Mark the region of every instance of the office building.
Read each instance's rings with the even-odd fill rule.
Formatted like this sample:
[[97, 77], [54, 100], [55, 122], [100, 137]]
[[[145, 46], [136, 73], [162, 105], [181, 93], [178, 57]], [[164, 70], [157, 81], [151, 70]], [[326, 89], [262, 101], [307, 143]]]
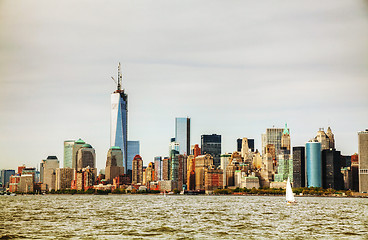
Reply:
[[204, 170], [205, 180], [205, 184], [204, 189], [207, 191], [212, 191], [214, 190], [223, 188], [223, 170], [221, 169], [215, 169], [214, 165], [212, 165], [210, 166]]
[[163, 179], [162, 176], [162, 157], [160, 156], [156, 156], [158, 157], [154, 157], [155, 174], [156, 175], [155, 177], [156, 181], [161, 181]]
[[140, 155], [136, 155], [133, 160], [132, 167], [132, 184], [142, 184], [143, 182], [143, 161]]
[[368, 191], [368, 128], [364, 131], [358, 132], [358, 146], [359, 176], [359, 192], [367, 193]]
[[[255, 151], [254, 143], [254, 139], [248, 139], [247, 137], [247, 141], [248, 147], [252, 153], [253, 152]], [[241, 152], [242, 151], [243, 139], [239, 138], [237, 140], [237, 152]]]
[[150, 184], [148, 183], [155, 181], [156, 181], [155, 176], [155, 167], [153, 162], [150, 162], [145, 170], [145, 180], [144, 182], [149, 188]]
[[56, 190], [62, 190], [71, 189], [71, 185], [73, 180], [74, 180], [75, 174], [75, 169], [71, 168], [57, 168], [56, 171]]
[[76, 140], [68, 140], [64, 141], [64, 155], [63, 164], [64, 168], [72, 168], [73, 166], [73, 149], [75, 141]]
[[[280, 153], [282, 138], [283, 133], [285, 129], [286, 128], [267, 128], [266, 131], [266, 133], [262, 134], [262, 155], [266, 153], [267, 153], [267, 146], [271, 144], [274, 146], [276, 156]], [[286, 130], [289, 132], [289, 129]]]
[[60, 167], [59, 165], [59, 161], [56, 156], [48, 156], [47, 159], [43, 160], [42, 161], [40, 165], [41, 181], [44, 185], [45, 184], [47, 192], [48, 191], [55, 190], [56, 188], [56, 169]]
[[7, 170], [3, 169], [2, 171], [1, 169], [0, 181], [2, 185], [2, 188], [5, 189], [8, 187], [10, 179], [10, 176], [15, 175], [15, 170]]
[[351, 156], [351, 171], [352, 183], [351, 190], [356, 191], [354, 192], [359, 192], [359, 158], [357, 153], [356, 153]]
[[227, 153], [225, 154], [220, 155], [220, 159], [221, 163], [220, 162], [220, 167], [223, 171], [223, 185], [226, 185], [226, 169], [229, 163], [231, 156], [231, 154]]
[[107, 154], [106, 166], [105, 171], [105, 178], [108, 183], [112, 183], [114, 178], [124, 174], [123, 159], [122, 151], [121, 151], [120, 147], [116, 146], [112, 146], [109, 150]]
[[307, 187], [322, 187], [322, 170], [321, 149], [321, 143], [319, 142], [307, 142], [306, 145], [305, 153], [306, 157], [307, 177]]
[[289, 154], [290, 154], [291, 142], [290, 137], [290, 133], [288, 127], [287, 129], [287, 124], [285, 124], [285, 129], [284, 127], [283, 133], [281, 139], [281, 149], [282, 149], [284, 153]]
[[334, 134], [332, 132], [330, 127], [328, 127], [327, 134], [324, 130], [324, 128], [320, 128], [318, 132], [317, 131], [317, 136], [313, 139], [316, 141], [320, 142], [321, 144], [321, 150], [332, 149], [334, 149], [335, 142], [334, 138]]
[[336, 151], [335, 149], [325, 149], [327, 150], [322, 150], [322, 187], [325, 189], [331, 188], [337, 190], [343, 190], [344, 188], [344, 183], [343, 176], [341, 172], [341, 161], [342, 159], [340, 151]]
[[212, 155], [208, 154], [204, 155], [201, 155], [196, 157], [195, 160], [195, 176], [196, 180], [195, 189], [198, 190], [205, 190], [205, 169], [206, 169], [212, 165], [214, 165], [213, 163], [213, 159]]
[[221, 135], [214, 134], [210, 135], [202, 135], [201, 138], [201, 153], [202, 155], [209, 154], [213, 157], [213, 164], [214, 164], [216, 168], [221, 165], [220, 164], [221, 146]]
[[175, 140], [178, 144], [179, 142], [179, 154], [185, 155], [189, 155], [190, 153], [190, 118], [176, 118], [175, 121]]
[[170, 180], [170, 173], [171, 161], [169, 157], [165, 157], [162, 161], [162, 180]]
[[80, 137], [78, 140], [74, 142], [73, 149], [72, 164], [72, 168], [76, 169], [77, 168], [78, 150], [85, 144], [85, 140], [84, 142]]
[[278, 155], [278, 159], [277, 174], [274, 175], [275, 182], [281, 182], [285, 181], [289, 178], [292, 183], [293, 181], [293, 173], [292, 168], [293, 162], [289, 154], [280, 154]]
[[89, 144], [85, 144], [78, 150], [77, 155], [77, 161], [76, 170], [79, 170], [86, 167], [95, 168], [96, 164], [96, 156], [94, 148]]
[[134, 158], [136, 155], [140, 155], [140, 142], [138, 141], [128, 141], [127, 158], [127, 170], [125, 172], [130, 175], [131, 175], [132, 169], [132, 162]]
[[128, 130], [127, 129], [128, 126], [127, 121], [128, 117], [127, 116], [128, 110], [127, 106], [128, 102], [128, 96], [122, 88], [122, 77], [121, 66], [119, 62], [118, 68], [118, 72], [117, 89], [111, 95], [111, 127], [110, 142], [110, 146], [119, 146], [122, 151], [123, 155], [123, 166], [125, 170], [128, 169], [127, 164], [127, 156], [128, 152], [127, 151], [128, 147], [127, 134]]
[[303, 146], [299, 146], [297, 147], [293, 147], [293, 187], [296, 188], [305, 187], [305, 170], [306, 172], [305, 163], [305, 147]]
[[176, 181], [176, 182], [178, 181], [179, 169], [179, 162], [178, 158], [179, 152], [176, 150], [171, 150], [170, 155], [170, 160], [171, 165], [170, 170], [170, 180]]

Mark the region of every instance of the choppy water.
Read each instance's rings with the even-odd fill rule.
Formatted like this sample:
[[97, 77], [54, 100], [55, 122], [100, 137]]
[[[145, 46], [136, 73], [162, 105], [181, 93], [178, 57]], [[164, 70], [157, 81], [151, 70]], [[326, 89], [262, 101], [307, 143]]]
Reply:
[[47, 195], [43, 196], [0, 196], [0, 238], [24, 238], [45, 239], [49, 238], [102, 239], [202, 239], [267, 239], [272, 238], [295, 239], [368, 239], [368, 199], [300, 197], [297, 205], [286, 206], [282, 197], [248, 196], [169, 196], [165, 197], [161, 195], [110, 195], [106, 196], [86, 195]]

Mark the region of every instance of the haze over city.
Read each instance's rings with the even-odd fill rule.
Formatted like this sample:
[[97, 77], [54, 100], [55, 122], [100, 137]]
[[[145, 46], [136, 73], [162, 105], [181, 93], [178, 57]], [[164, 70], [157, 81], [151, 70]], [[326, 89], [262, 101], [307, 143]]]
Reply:
[[222, 134], [222, 152], [236, 151], [236, 139], [246, 137], [255, 139], [256, 148], [261, 149], [261, 135], [267, 128], [289, 126], [292, 146], [303, 145], [315, 135], [319, 128], [330, 126], [335, 135], [336, 147], [344, 154], [352, 154], [358, 151], [357, 132], [367, 128], [368, 117], [367, 76], [368, 18], [366, 1], [330, 1], [319, 3], [286, 1], [282, 4], [245, 2], [154, 1], [132, 2], [65, 1], [61, 2], [47, 1], [0, 1], [0, 8], [0, 145], [1, 168], [15, 168], [20, 165], [36, 166], [49, 155], [55, 155], [63, 161], [63, 140], [82, 138], [96, 149], [98, 169], [105, 167], [107, 152], [110, 146], [110, 95], [116, 87], [110, 76], [116, 77], [118, 61], [123, 64], [123, 87], [128, 95], [128, 139], [140, 141], [140, 153], [146, 165], [153, 157], [167, 155], [170, 138], [174, 136], [175, 117], [191, 117], [191, 144], [200, 143], [201, 134]]

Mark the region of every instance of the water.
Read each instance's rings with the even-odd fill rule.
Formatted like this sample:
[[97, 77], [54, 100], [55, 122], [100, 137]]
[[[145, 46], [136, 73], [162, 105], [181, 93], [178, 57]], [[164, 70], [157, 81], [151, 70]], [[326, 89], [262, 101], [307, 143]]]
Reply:
[[161, 195], [110, 195], [106, 196], [86, 195], [46, 195], [42, 196], [0, 196], [0, 238], [6, 238], [49, 239], [53, 238], [96, 239], [236, 239], [267, 239], [271, 238], [296, 239], [368, 239], [368, 199], [348, 198], [333, 198], [301, 197], [297, 198], [298, 204], [294, 205], [286, 205], [283, 197], [249, 196], [169, 196], [165, 197]]

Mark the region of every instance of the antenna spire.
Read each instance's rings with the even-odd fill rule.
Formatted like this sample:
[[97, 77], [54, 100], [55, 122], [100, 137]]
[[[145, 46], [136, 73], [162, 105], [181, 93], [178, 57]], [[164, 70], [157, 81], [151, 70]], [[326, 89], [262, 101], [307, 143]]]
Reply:
[[117, 86], [118, 90], [121, 90], [122, 82], [122, 78], [121, 65], [119, 61], [118, 70], [118, 81]]

